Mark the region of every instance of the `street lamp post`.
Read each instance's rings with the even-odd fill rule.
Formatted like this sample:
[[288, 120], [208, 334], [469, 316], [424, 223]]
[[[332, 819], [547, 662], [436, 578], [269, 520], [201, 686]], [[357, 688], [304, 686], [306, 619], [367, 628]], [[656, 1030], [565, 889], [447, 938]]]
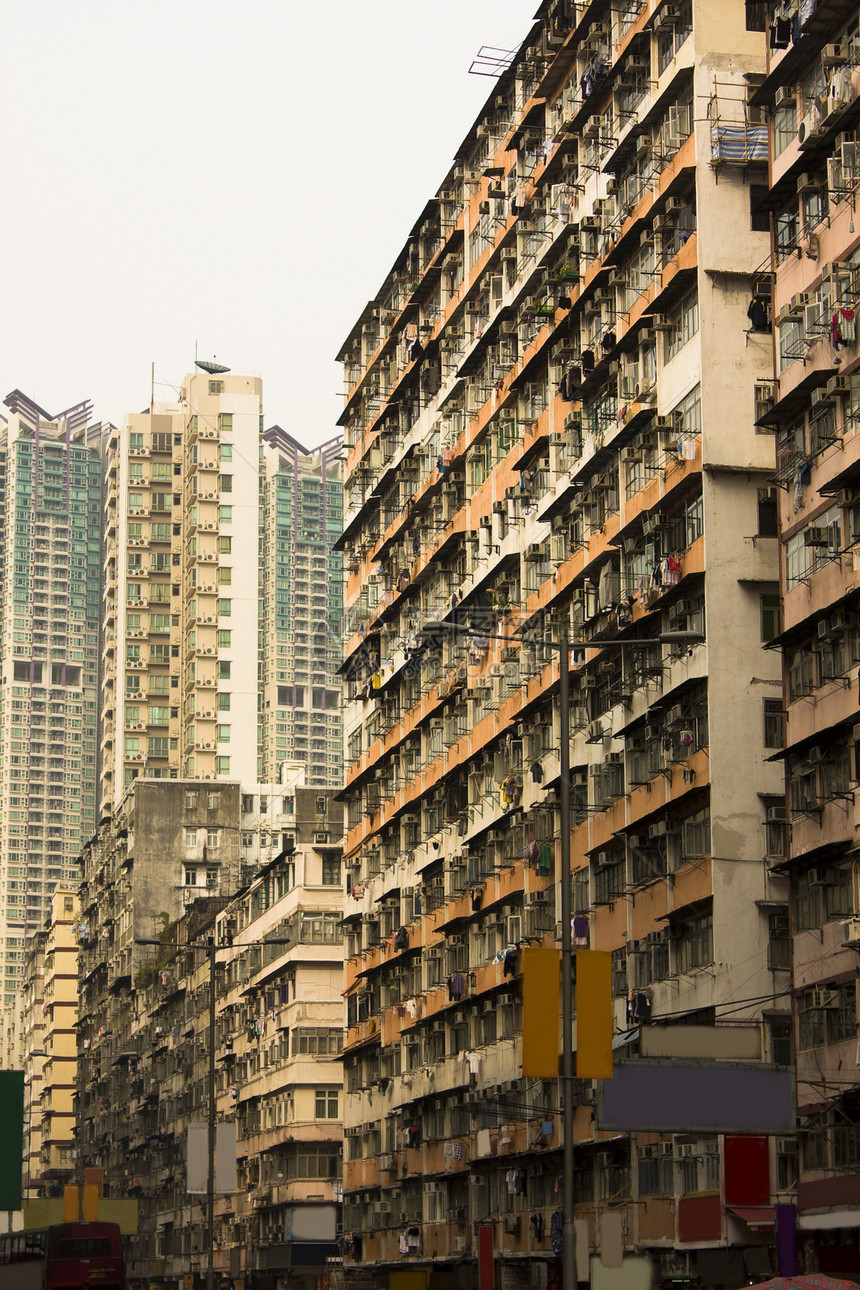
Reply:
[[573, 973], [571, 866], [570, 701], [570, 651], [572, 647], [600, 649], [610, 646], [640, 646], [666, 643], [684, 645], [702, 643], [705, 637], [693, 632], [669, 632], [646, 638], [629, 638], [606, 641], [569, 640], [567, 617], [563, 612], [559, 619], [557, 640], [485, 632], [445, 621], [424, 623], [422, 633], [430, 637], [451, 634], [542, 646], [558, 651], [559, 657], [560, 746], [560, 814], [561, 948], [562, 1064], [563, 1190], [562, 1275], [563, 1290], [577, 1290], [574, 1188], [573, 1024]]
[[[216, 1052], [215, 1037], [216, 1015], [216, 986], [217, 948], [213, 934], [202, 944], [191, 941], [181, 944], [173, 944], [154, 939], [136, 939], [134, 944], [142, 946], [155, 946], [176, 952], [188, 949], [206, 951], [209, 965], [209, 1005], [208, 1010], [209, 1032], [207, 1110], [207, 1230], [206, 1234], [207, 1260], [206, 1290], [214, 1290], [214, 1230], [216, 1115]], [[231, 944], [228, 948], [253, 948], [257, 945], [275, 945], [288, 946], [296, 944], [294, 938], [270, 938], [257, 943]]]

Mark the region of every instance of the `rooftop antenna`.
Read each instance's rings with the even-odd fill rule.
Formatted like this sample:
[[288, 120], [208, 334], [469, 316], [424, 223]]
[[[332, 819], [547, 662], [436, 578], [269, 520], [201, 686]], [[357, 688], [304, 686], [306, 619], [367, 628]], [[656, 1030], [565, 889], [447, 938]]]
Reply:
[[210, 374], [222, 374], [230, 371], [229, 367], [214, 361], [200, 360], [195, 357], [195, 366]]

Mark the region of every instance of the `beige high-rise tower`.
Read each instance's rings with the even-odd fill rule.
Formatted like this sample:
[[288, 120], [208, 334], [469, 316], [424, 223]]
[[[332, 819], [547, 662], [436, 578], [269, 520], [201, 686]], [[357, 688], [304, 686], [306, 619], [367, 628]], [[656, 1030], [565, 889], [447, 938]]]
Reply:
[[185, 378], [176, 404], [154, 404], [143, 413], [131, 414], [109, 440], [106, 462], [102, 808], [108, 808], [136, 777], [257, 778], [258, 526], [262, 379], [240, 374], [198, 372]]

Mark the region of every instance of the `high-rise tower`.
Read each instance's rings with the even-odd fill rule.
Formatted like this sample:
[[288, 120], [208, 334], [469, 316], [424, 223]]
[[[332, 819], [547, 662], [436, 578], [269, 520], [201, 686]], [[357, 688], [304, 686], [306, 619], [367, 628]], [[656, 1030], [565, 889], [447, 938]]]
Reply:
[[56, 886], [77, 878], [76, 855], [95, 827], [98, 760], [99, 584], [100, 566], [101, 460], [95, 445], [102, 427], [88, 425], [92, 405], [86, 401], [53, 416], [16, 389], [4, 401], [11, 415], [0, 433], [0, 730], [0, 953], [3, 957], [3, 1004], [13, 1004], [22, 979], [25, 938], [43, 925]]
[[277, 425], [265, 431], [265, 463], [261, 485], [261, 591], [260, 664], [263, 688], [261, 712], [259, 777], [266, 782], [278, 782], [280, 762], [290, 759], [305, 762], [307, 787], [338, 788], [343, 772], [343, 742], [339, 667], [342, 636], [342, 556], [332, 548], [342, 528], [343, 490], [341, 475], [342, 439], [338, 437], [310, 451]]
[[154, 404], [144, 412], [128, 416], [122, 428], [111, 433], [107, 449], [103, 719], [103, 806], [117, 800], [136, 777], [257, 778], [259, 541], [258, 522], [261, 449], [262, 381], [255, 376], [198, 372], [185, 378], [176, 404]]

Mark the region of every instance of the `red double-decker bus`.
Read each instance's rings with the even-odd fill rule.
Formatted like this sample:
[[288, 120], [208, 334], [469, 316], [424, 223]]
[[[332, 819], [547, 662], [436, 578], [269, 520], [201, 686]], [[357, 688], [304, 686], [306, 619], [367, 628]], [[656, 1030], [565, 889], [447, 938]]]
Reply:
[[114, 1223], [92, 1222], [58, 1224], [43, 1228], [0, 1235], [0, 1285], [3, 1290], [126, 1290], [125, 1269], [119, 1225]]

